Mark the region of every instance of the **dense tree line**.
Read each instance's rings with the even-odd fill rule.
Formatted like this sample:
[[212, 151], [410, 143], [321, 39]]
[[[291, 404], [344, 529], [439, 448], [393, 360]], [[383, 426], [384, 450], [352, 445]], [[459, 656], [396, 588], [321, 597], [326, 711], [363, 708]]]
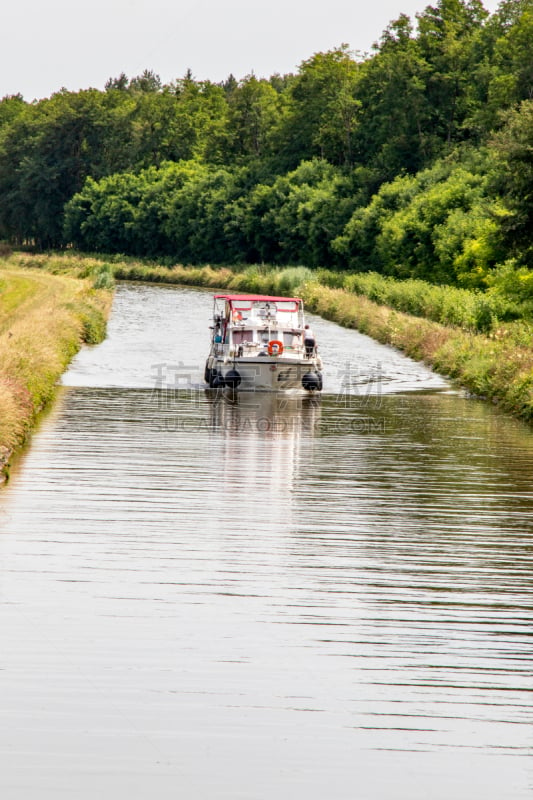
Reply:
[[412, 20], [403, 14], [389, 25], [369, 56], [355, 57], [346, 46], [304, 60], [296, 74], [260, 79], [253, 75], [220, 83], [195, 80], [191, 74], [166, 85], [150, 70], [130, 80], [124, 75], [109, 80], [104, 91], [62, 92], [30, 104], [17, 95], [0, 101], [0, 238], [45, 248], [73, 245], [82, 249], [169, 258], [186, 262], [263, 262], [342, 268], [482, 286], [496, 269], [525, 269], [531, 263], [533, 214], [533, 0], [505, 0], [491, 16], [478, 0], [439, 0]]

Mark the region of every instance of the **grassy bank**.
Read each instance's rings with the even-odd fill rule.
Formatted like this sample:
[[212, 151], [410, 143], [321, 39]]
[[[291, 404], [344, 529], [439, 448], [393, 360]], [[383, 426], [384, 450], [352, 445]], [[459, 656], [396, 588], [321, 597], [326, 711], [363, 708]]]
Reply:
[[415, 359], [423, 361], [474, 394], [495, 402], [505, 411], [528, 421], [533, 420], [533, 324], [527, 319], [521, 318], [515, 301], [495, 292], [484, 293], [449, 287], [435, 287], [421, 281], [397, 281], [377, 275], [353, 275], [311, 270], [301, 267], [274, 269], [262, 266], [226, 268], [173, 266], [169, 267], [114, 257], [110, 259], [77, 255], [31, 256], [20, 254], [13, 257], [19, 266], [44, 267], [57, 273], [91, 276], [94, 281], [104, 284], [111, 278], [148, 281], [262, 293], [301, 295], [309, 309], [344, 326], [355, 328], [384, 343], [393, 345]]
[[40, 270], [23, 269], [13, 264], [12, 259], [0, 259], [0, 481], [6, 473], [10, 454], [25, 441], [39, 412], [53, 397], [57, 380], [83, 342], [95, 343], [104, 338], [107, 318], [111, 303], [111, 292], [93, 288], [94, 281], [80, 280], [67, 275], [55, 276]]
[[440, 373], [449, 377], [475, 395], [492, 401], [505, 411], [525, 420], [533, 421], [533, 351], [531, 347], [531, 326], [524, 322], [501, 324], [484, 335], [418, 318], [375, 303], [367, 298], [338, 289], [332, 289], [316, 283], [307, 283], [302, 292], [309, 309], [344, 326], [356, 328], [383, 343], [393, 345], [413, 358], [424, 362]]

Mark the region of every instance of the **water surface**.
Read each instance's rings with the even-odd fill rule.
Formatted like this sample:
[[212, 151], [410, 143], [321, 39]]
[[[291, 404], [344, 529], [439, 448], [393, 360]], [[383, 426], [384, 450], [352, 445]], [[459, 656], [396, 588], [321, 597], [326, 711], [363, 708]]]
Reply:
[[442, 379], [391, 349], [320, 319], [312, 319], [324, 360], [326, 391], [321, 400], [248, 395], [233, 402], [201, 388], [211, 296], [191, 290], [127, 285], [119, 287], [107, 342], [81, 352], [66, 375], [60, 397], [0, 495], [1, 632], [0, 681], [0, 787], [7, 800], [112, 797], [380, 800], [524, 799], [532, 797], [533, 437], [529, 428], [451, 390]]

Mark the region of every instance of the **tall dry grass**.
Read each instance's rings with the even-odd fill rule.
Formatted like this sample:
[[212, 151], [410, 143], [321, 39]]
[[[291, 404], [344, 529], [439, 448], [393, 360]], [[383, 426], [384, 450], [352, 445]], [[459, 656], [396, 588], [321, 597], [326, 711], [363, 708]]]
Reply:
[[52, 399], [57, 381], [72, 357], [84, 341], [97, 341], [103, 338], [112, 297], [108, 291], [93, 289], [91, 283], [67, 276], [52, 275], [41, 271], [6, 267], [8, 260], [0, 261], [0, 472], [5, 465], [11, 452], [25, 440], [35, 420], [37, 413]]

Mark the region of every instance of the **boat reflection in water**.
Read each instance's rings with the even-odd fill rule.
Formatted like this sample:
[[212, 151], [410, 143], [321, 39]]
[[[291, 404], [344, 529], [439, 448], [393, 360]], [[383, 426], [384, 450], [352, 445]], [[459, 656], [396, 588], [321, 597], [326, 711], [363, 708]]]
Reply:
[[224, 430], [231, 434], [240, 435], [247, 432], [260, 434], [268, 438], [292, 438], [308, 433], [313, 434], [319, 425], [320, 419], [321, 400], [319, 395], [302, 395], [265, 393], [261, 392], [226, 392], [206, 391], [210, 412], [210, 423], [212, 428]]
[[211, 441], [219, 473], [219, 491], [213, 501], [221, 507], [212, 509], [215, 516], [228, 516], [228, 498], [239, 511], [234, 522], [236, 529], [248, 527], [250, 519], [257, 519], [261, 530], [287, 531], [292, 527], [291, 498], [301, 470], [301, 463], [309, 458], [309, 449], [313, 448], [316, 435], [320, 425], [321, 406], [319, 398], [310, 396], [299, 397], [262, 393], [236, 393], [232, 400], [223, 392], [217, 397], [214, 392], [208, 391]]

